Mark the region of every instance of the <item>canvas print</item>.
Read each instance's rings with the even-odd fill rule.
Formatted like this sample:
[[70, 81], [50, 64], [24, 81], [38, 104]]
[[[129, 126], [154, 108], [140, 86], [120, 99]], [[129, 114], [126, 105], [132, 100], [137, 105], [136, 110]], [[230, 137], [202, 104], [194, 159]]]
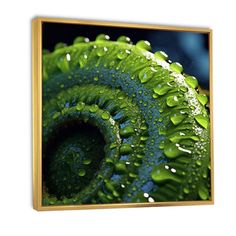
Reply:
[[148, 204], [193, 201], [212, 201], [211, 183], [211, 137], [209, 73], [209, 32], [201, 32], [126, 26], [111, 26], [85, 23], [73, 24], [55, 22], [43, 22], [42, 29], [42, 206], [66, 206], [144, 203]]

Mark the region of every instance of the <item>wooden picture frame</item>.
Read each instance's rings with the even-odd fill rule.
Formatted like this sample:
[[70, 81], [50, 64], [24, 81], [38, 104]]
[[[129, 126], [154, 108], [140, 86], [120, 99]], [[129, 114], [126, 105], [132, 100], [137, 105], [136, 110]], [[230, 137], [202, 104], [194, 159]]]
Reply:
[[[213, 151], [213, 102], [212, 67], [212, 29], [203, 28], [183, 27], [140, 24], [136, 24], [112, 22], [93, 21], [51, 18], [38, 17], [32, 20], [32, 80], [33, 102], [33, 205], [34, 209], [41, 211], [54, 210], [96, 209], [101, 208], [141, 207], [160, 206], [174, 206], [197, 205], [205, 205], [214, 204], [214, 174]], [[180, 94], [194, 90], [198, 92], [193, 96], [198, 96], [197, 93], [203, 94], [207, 91], [192, 84], [196, 83], [194, 78], [189, 78], [189, 82], [187, 84], [185, 78], [190, 77], [189, 73], [182, 72], [181, 61], [177, 61], [180, 63], [174, 63], [168, 59], [166, 54], [162, 52], [156, 53], [155, 56], [149, 52], [150, 46], [147, 41], [137, 42], [138, 40], [134, 38], [141, 32], [149, 31], [162, 32], [171, 32], [195, 34], [199, 35], [204, 34], [205, 40], [203, 43], [207, 44], [207, 55], [206, 59], [207, 69], [207, 76], [209, 83], [209, 94], [203, 96], [197, 99], [197, 106], [201, 105], [201, 112], [198, 118], [193, 118], [192, 125], [197, 125], [199, 129], [207, 129], [209, 132], [205, 141], [203, 136], [197, 137], [196, 133], [190, 137], [189, 145], [193, 145], [189, 152], [186, 147], [187, 141], [181, 146], [177, 146], [177, 151], [175, 152], [172, 146], [163, 150], [161, 147], [156, 147], [164, 156], [158, 164], [153, 162], [149, 165], [153, 166], [151, 172], [149, 171], [149, 176], [152, 172], [152, 177], [143, 177], [142, 182], [146, 179], [150, 182], [151, 188], [149, 185], [147, 193], [142, 189], [143, 196], [135, 192], [141, 191], [140, 189], [132, 190], [135, 193], [128, 195], [128, 189], [125, 197], [121, 196], [120, 190], [116, 190], [116, 185], [108, 181], [112, 178], [111, 173], [109, 179], [102, 176], [99, 184], [100, 184], [96, 193], [91, 199], [82, 201], [90, 203], [78, 203], [79, 201], [76, 197], [76, 193], [68, 193], [67, 182], [64, 183], [60, 173], [62, 173], [62, 169], [59, 169], [57, 173], [53, 168], [46, 166], [50, 164], [44, 164], [44, 169], [48, 168], [51, 169], [43, 173], [43, 135], [44, 129], [43, 116], [44, 114], [43, 107], [49, 97], [51, 99], [55, 98], [57, 95], [50, 97], [53, 92], [52, 89], [55, 84], [48, 85], [43, 85], [43, 78], [47, 79], [59, 73], [60, 69], [62, 74], [70, 73], [69, 70], [68, 63], [73, 60], [72, 54], [68, 54], [69, 58], [67, 56], [59, 62], [52, 61], [56, 58], [53, 58], [43, 63], [44, 58], [43, 53], [44, 45], [47, 40], [49, 46], [56, 43], [55, 42], [60, 43], [60, 39], [54, 42], [52, 38], [52, 34], [46, 38], [45, 35], [52, 31], [53, 27], [55, 27], [53, 33], [57, 32], [62, 38], [71, 33], [73, 36], [75, 32], [79, 36], [85, 36], [85, 38], [77, 38], [77, 43], [81, 43], [85, 44], [87, 41], [86, 37], [91, 34], [93, 35], [99, 27], [104, 27], [102, 28], [105, 32], [106, 27], [112, 28], [120, 34], [122, 29], [127, 32], [132, 30], [133, 38], [130, 39], [136, 41], [136, 46], [138, 49], [131, 48], [128, 50], [124, 45], [123, 49], [129, 54], [133, 52], [139, 53], [134, 50], [138, 50], [142, 52], [141, 58], [145, 55], [144, 63], [148, 63], [145, 60], [153, 60], [158, 64], [158, 68], [162, 66], [162, 70], [167, 70], [176, 76], [180, 78], [184, 77], [184, 84], [183, 88], [178, 84], [178, 89], [183, 90]], [[203, 139], [204, 144], [209, 146], [203, 146], [210, 149], [206, 152], [210, 155], [205, 158], [200, 151], [199, 156], [194, 157], [196, 163], [191, 165], [191, 170], [194, 175], [190, 174], [191, 178], [187, 177], [172, 176], [168, 173], [163, 173], [163, 171], [167, 171], [167, 167], [173, 169], [172, 173], [174, 176], [178, 166], [184, 165], [185, 167], [190, 165], [186, 158], [180, 158], [184, 151], [191, 161], [192, 150], [195, 148], [196, 142], [201, 142], [200, 138]], [[134, 176], [139, 176], [139, 172], [135, 169], [138, 172], [132, 173], [128, 171], [130, 170], [124, 162], [118, 164], [118, 160], [114, 161], [107, 158], [106, 163], [114, 166], [110, 168], [114, 171], [123, 176], [122, 178], [124, 179], [132, 185], [133, 178], [137, 178]], [[141, 70], [144, 69], [143, 67], [134, 72], [134, 81], [141, 79], [141, 84], [146, 86], [146, 83], [155, 76], [158, 70], [153, 67], [153, 72]], [[168, 117], [163, 120], [163, 118], [156, 122], [161, 126], [169, 126], [171, 121], [176, 128], [186, 117], [193, 117], [188, 114], [193, 114], [197, 115], [191, 111], [188, 112], [181, 115], [175, 115], [172, 120]], [[169, 88], [167, 88], [158, 93], [154, 91], [154, 95], [153, 99], [162, 99], [162, 97], [169, 93]], [[126, 137], [126, 135], [133, 134], [134, 130], [121, 130], [125, 127], [118, 126], [120, 135]], [[75, 181], [79, 181], [79, 178], [85, 175], [86, 170], [81, 170], [79, 166], [77, 170], [79, 173], [80, 177], [69, 177]], [[68, 111], [62, 111], [55, 115], [55, 113], [48, 113], [47, 118], [51, 115], [51, 119], [57, 119], [58, 116], [63, 115]], [[120, 147], [116, 150], [128, 155], [130, 146], [127, 140], [127, 145], [123, 147], [122, 152]], [[96, 178], [102, 165], [99, 161], [98, 168], [94, 173], [90, 173], [90, 178]], [[99, 51], [97, 52], [98, 60], [105, 54], [107, 49], [110, 53], [110, 48], [107, 46], [106, 50]], [[74, 27], [78, 27], [83, 26], [82, 32], [86, 32], [87, 35], [80, 35], [78, 31], [74, 32]], [[150, 134], [148, 132], [147, 137], [141, 135], [144, 142], [144, 144], [142, 144], [139, 139], [138, 143], [144, 146], [146, 145], [146, 140], [150, 138]], [[59, 53], [64, 51], [63, 47], [66, 45], [58, 44], [56, 47], [59, 51], [55, 54], [61, 55]], [[154, 196], [158, 196], [158, 191], [164, 192], [164, 197], [157, 201]], [[183, 194], [179, 194], [178, 200], [174, 199], [178, 197], [170, 195], [176, 189]], [[81, 179], [81, 188], [84, 188], [91, 183]], [[199, 52], [194, 40], [195, 38], [191, 38], [192, 47], [196, 48], [195, 52]], [[106, 35], [102, 35], [96, 41], [107, 41]], [[124, 37], [119, 39], [122, 45], [130, 40]], [[48, 187], [57, 196], [53, 198], [50, 194], [48, 196]], [[144, 161], [135, 163], [135, 168], [139, 169]], [[169, 101], [169, 108], [177, 106], [177, 103]], [[173, 166], [166, 166], [160, 169], [160, 165], [162, 165], [174, 162]], [[52, 175], [60, 182], [57, 184], [53, 185]], [[118, 59], [121, 60], [129, 55], [124, 55], [123, 50]], [[68, 28], [68, 31], [59, 32], [60, 27]], [[59, 91], [65, 90], [67, 85], [60, 84], [61, 90]], [[204, 166], [207, 162], [206, 159], [209, 161], [207, 173]], [[112, 66], [112, 56], [108, 62], [108, 67]], [[100, 82], [100, 77], [94, 76], [95, 85], [99, 79]], [[196, 197], [193, 199], [186, 197], [192, 192], [192, 196]], [[162, 186], [166, 186], [168, 183], [168, 191], [164, 188], [160, 190]], [[165, 131], [159, 131], [160, 135], [166, 135]], [[162, 124], [166, 119], [168, 119], [168, 125]], [[51, 187], [49, 187], [43, 182], [46, 182], [49, 181]], [[190, 60], [190, 68], [193, 68], [193, 64]], [[140, 103], [140, 107], [144, 110], [144, 105]], [[44, 91], [48, 90], [48, 94], [43, 95]], [[161, 180], [159, 174], [161, 173], [164, 175]], [[165, 197], [173, 200], [164, 201]], [[142, 155], [150, 155], [141, 150], [140, 152], [145, 153]], [[46, 66], [49, 62], [51, 63], [50, 68]], [[134, 151], [133, 155], [137, 155], [138, 151]], [[150, 98], [147, 102], [151, 107]], [[73, 181], [72, 189], [76, 188]], [[113, 88], [115, 93], [116, 93], [115, 89], [118, 89], [118, 86]], [[194, 183], [189, 183], [192, 177]], [[84, 107], [86, 104], [82, 103], [79, 104]], [[127, 69], [124, 63], [123, 70]], [[175, 163], [177, 158], [179, 160], [178, 164]], [[181, 185], [182, 178], [185, 184]], [[81, 60], [80, 68], [83, 63], [82, 58]], [[187, 179], [189, 188], [186, 187]], [[201, 183], [205, 183], [204, 187], [201, 186]], [[45, 26], [50, 26], [50, 27], [46, 30]], [[49, 105], [47, 109], [51, 109], [51, 105]], [[50, 156], [57, 154], [52, 154], [50, 149]], [[117, 39], [113, 38], [111, 41], [115, 41]], [[132, 152], [136, 146], [131, 148]], [[78, 107], [77, 111], [80, 112], [80, 108]], [[50, 132], [48, 127], [47, 132], [51, 134]], [[165, 36], [166, 41], [169, 36]], [[99, 47], [94, 44], [94, 48]], [[180, 137], [176, 137], [176, 140], [180, 139]], [[135, 156], [129, 160], [134, 160]], [[156, 168], [156, 173], [154, 173], [154, 168]], [[48, 197], [43, 198], [43, 194]], [[95, 40], [94, 36], [90, 39]], [[52, 104], [57, 101], [51, 101]], [[55, 143], [52, 149], [56, 147]], [[179, 167], [183, 173], [182, 167]], [[207, 102], [206, 97], [210, 100]], [[68, 41], [72, 43], [70, 38]], [[105, 92], [110, 93], [106, 89]], [[188, 135], [187, 131], [184, 135]], [[50, 177], [50, 181], [46, 179]], [[171, 190], [173, 181], [173, 189]], [[119, 90], [120, 88], [124, 85], [120, 85]], [[168, 154], [168, 151], [173, 153]], [[98, 61], [98, 68], [100, 65]], [[126, 175], [132, 177], [125, 177]], [[134, 189], [135, 185], [131, 187]], [[208, 121], [204, 120], [205, 117]], [[65, 130], [60, 134], [62, 135]], [[107, 35], [107, 32], [103, 33]], [[146, 41], [146, 38], [142, 39]], [[120, 45], [116, 45], [117, 48]], [[94, 90], [90, 88], [92, 92]], [[185, 124], [188, 124], [187, 120]], [[58, 163], [57, 159], [55, 163]], [[100, 190], [100, 196], [98, 193]], [[197, 191], [198, 195], [195, 195]], [[64, 197], [68, 195], [70, 197]], [[117, 180], [120, 184], [122, 183]], [[68, 52], [73, 52], [69, 50]], [[165, 155], [163, 154], [165, 150]], [[147, 199], [145, 203], [145, 198]], [[51, 174], [51, 172], [55, 173]]]

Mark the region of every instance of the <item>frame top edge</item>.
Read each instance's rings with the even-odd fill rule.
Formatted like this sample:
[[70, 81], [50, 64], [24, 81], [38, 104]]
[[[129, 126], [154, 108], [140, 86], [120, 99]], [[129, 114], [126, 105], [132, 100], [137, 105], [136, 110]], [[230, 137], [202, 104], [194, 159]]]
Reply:
[[130, 22], [132, 23], [113, 21], [92, 20], [80, 19], [61, 18], [51, 17], [39, 17], [41, 16], [32, 18], [33, 23], [35, 21], [42, 24], [43, 23], [51, 23], [72, 24], [82, 24], [86, 25], [105, 26], [121, 27], [134, 28], [140, 28], [158, 30], [180, 31], [190, 32], [203, 33], [212, 33], [212, 29], [207, 27], [196, 27], [180, 26], [166, 25], [152, 24], [144, 23], [140, 23]]

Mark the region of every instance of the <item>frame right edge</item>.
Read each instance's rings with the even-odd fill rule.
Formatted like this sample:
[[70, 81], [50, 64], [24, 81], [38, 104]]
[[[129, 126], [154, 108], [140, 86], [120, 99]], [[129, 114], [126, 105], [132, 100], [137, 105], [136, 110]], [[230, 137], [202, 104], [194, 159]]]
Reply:
[[210, 87], [209, 85], [210, 91], [210, 157], [211, 175], [211, 204], [214, 205], [214, 163], [214, 127], [213, 122], [214, 124], [213, 117], [213, 75], [213, 30], [211, 29], [210, 28], [208, 34], [209, 36], [209, 40], [208, 38], [209, 46], [209, 74], [210, 80], [209, 78], [210, 83]]

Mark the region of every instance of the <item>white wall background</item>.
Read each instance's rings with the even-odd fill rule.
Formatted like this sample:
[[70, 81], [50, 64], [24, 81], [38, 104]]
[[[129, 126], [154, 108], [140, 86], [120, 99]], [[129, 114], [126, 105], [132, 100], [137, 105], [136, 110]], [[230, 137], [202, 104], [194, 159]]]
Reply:
[[[0, 235], [100, 235], [189, 235], [193, 236], [198, 235], [236, 235], [235, 222], [236, 206], [236, 174], [236, 137], [236, 116], [235, 109], [236, 99], [235, 95], [236, 77], [235, 73], [236, 63], [236, 29], [235, 25], [236, 17], [234, 2], [229, 0], [219, 1], [195, 0], [162, 1], [154, 0], [110, 1], [62, 0], [15, 1], [1, 1], [0, 13], [0, 134]], [[118, 21], [172, 25], [209, 27], [213, 29], [214, 83], [215, 167], [215, 206], [170, 207], [72, 211], [50, 212], [37, 212], [32, 209], [32, 196], [31, 181], [32, 177], [31, 142], [31, 19], [36, 16], [47, 16], [102, 20]]]

